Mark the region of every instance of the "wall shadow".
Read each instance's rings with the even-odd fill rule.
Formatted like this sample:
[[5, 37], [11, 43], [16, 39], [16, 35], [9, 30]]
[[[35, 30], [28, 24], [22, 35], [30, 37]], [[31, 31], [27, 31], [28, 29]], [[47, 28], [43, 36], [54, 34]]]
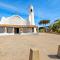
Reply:
[[49, 58], [54, 59], [60, 59], [60, 57], [57, 56], [59, 55], [48, 55]]

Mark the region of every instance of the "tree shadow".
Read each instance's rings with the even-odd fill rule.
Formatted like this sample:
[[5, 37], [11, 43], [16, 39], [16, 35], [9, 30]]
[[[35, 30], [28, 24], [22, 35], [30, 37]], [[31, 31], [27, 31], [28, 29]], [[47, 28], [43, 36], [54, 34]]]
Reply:
[[59, 55], [48, 55], [49, 58], [54, 59], [60, 59], [60, 57], [57, 56]]

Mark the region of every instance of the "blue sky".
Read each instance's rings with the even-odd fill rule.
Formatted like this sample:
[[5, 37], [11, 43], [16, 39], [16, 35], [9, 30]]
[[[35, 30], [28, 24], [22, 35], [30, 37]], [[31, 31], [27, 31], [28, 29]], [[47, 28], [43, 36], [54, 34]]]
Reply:
[[3, 16], [9, 16], [17, 14], [24, 18], [25, 19], [27, 19], [29, 14], [29, 12], [28, 12], [30, 4], [32, 4], [34, 6], [35, 18], [36, 25], [38, 25], [38, 22], [43, 19], [50, 19], [51, 21], [51, 23], [57, 19], [59, 19], [60, 17], [60, 0], [0, 0], [0, 18]]

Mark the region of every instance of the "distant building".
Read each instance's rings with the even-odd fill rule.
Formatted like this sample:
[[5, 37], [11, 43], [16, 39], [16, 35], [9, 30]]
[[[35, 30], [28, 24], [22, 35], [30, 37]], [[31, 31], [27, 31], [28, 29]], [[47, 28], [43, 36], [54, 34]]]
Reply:
[[0, 33], [9, 33], [7, 34], [11, 33], [14, 34], [27, 33], [37, 33], [37, 26], [35, 25], [34, 18], [34, 12], [32, 4], [30, 7], [29, 17], [28, 20], [25, 20], [21, 17], [17, 15], [15, 15], [8, 17], [2, 17], [1, 21], [0, 22]]

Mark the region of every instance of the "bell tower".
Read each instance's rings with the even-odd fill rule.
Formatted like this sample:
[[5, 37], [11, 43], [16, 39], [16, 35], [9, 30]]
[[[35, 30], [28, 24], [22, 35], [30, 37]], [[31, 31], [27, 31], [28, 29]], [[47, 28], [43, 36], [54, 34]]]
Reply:
[[29, 11], [29, 21], [30, 25], [35, 25], [34, 18], [34, 10], [32, 5], [31, 4]]

